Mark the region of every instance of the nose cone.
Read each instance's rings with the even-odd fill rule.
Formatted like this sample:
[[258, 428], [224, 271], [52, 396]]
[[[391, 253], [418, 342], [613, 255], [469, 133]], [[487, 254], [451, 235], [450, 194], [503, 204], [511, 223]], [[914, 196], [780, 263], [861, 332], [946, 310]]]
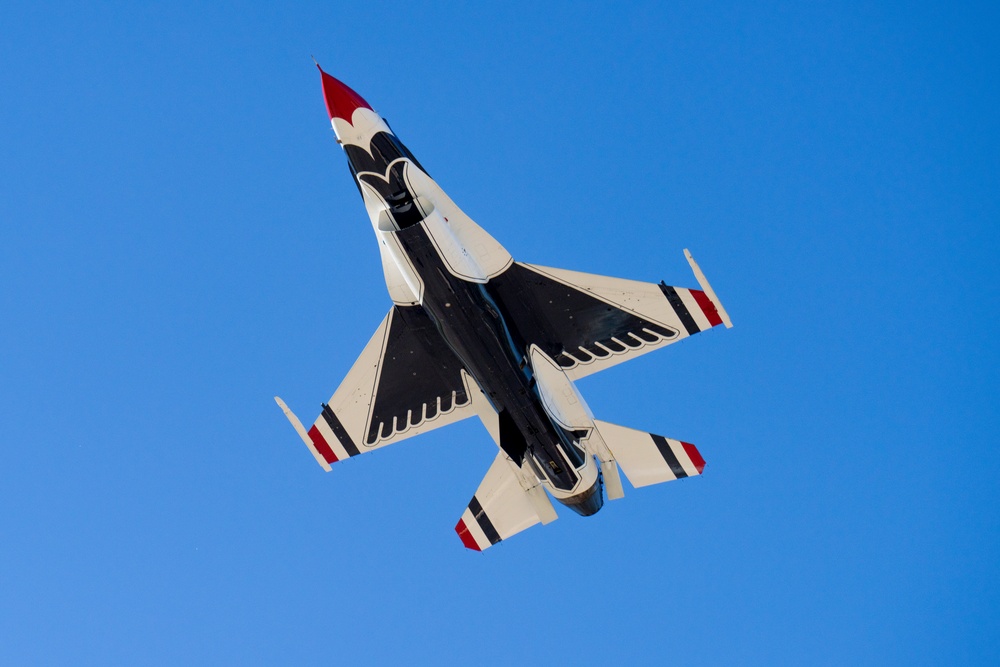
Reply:
[[371, 110], [371, 106], [359, 95], [349, 87], [337, 79], [325, 72], [317, 65], [321, 74], [323, 92], [330, 119], [339, 118], [351, 124], [355, 109], [362, 108]]

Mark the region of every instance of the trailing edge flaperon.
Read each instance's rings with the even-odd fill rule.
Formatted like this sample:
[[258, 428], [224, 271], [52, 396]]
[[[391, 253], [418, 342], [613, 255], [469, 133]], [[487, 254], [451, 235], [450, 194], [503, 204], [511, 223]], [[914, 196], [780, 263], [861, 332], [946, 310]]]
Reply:
[[466, 547], [480, 551], [531, 526], [556, 519], [550, 496], [584, 516], [595, 514], [603, 505], [605, 487], [610, 500], [623, 497], [618, 465], [635, 487], [701, 474], [706, 463], [692, 444], [595, 420], [573, 381], [720, 324], [731, 327], [730, 319], [689, 252], [685, 252], [702, 290], [626, 280], [520, 263], [455, 205], [369, 104], [350, 88], [320, 69], [328, 113], [378, 238], [386, 284], [394, 305], [317, 419], [307, 430], [280, 399], [276, 400], [322, 467], [475, 415], [480, 417], [500, 451], [455, 528]]

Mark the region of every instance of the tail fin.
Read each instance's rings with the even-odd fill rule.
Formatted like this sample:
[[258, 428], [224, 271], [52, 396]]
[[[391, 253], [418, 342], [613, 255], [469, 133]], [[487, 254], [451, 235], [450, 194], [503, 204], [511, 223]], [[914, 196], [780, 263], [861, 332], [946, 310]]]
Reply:
[[640, 487], [701, 474], [705, 466], [704, 460], [694, 445], [657, 435], [620, 426], [595, 419], [595, 425], [605, 444], [633, 486]]

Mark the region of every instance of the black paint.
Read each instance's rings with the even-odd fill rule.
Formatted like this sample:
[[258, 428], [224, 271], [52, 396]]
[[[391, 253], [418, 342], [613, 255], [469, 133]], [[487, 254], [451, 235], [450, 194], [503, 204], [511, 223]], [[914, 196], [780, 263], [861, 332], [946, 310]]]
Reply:
[[491, 545], [495, 545], [502, 539], [485, 512], [477, 498], [474, 495], [468, 506], [477, 522], [489, 541]]
[[356, 456], [360, 453], [357, 447], [339, 419], [327, 403], [322, 403], [322, 414], [326, 422], [334, 434], [338, 439], [350, 457]]
[[687, 331], [689, 335], [697, 334], [700, 330], [694, 319], [676, 291], [674, 287], [668, 286], [662, 281], [658, 284], [661, 290], [666, 297]]
[[365, 444], [374, 445], [380, 437], [387, 438], [392, 435], [394, 419], [397, 432], [424, 422], [424, 411], [428, 420], [437, 415], [439, 398], [442, 411], [448, 411], [452, 405], [464, 406], [470, 403], [461, 374], [463, 364], [443, 341], [434, 324], [420, 306], [395, 306], [390, 314], [385, 349], [382, 359]]
[[487, 287], [501, 308], [504, 319], [510, 324], [515, 340], [525, 347], [535, 344], [564, 368], [571, 368], [581, 363], [603, 358], [661, 340], [675, 338], [677, 332], [614, 306], [583, 291], [559, 282], [523, 264], [516, 263], [503, 273], [490, 280]]
[[684, 470], [669, 444], [664, 437], [654, 434], [650, 434], [655, 444], [661, 455], [677, 479], [683, 478], [688, 476]]

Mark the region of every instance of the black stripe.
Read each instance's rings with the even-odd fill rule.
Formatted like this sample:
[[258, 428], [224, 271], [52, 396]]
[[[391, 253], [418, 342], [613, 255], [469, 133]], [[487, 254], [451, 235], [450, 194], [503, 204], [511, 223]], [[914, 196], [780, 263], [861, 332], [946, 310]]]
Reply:
[[501, 541], [501, 538], [483, 509], [478, 499], [474, 496], [470, 502], [468, 507], [477, 521], [479, 525], [489, 540], [492, 546]]
[[661, 281], [659, 284], [660, 289], [668, 300], [690, 336], [701, 331], [698, 326], [674, 288]]
[[688, 476], [681, 465], [667, 441], [664, 437], [653, 434], [650, 434], [661, 455], [671, 469], [676, 478], [680, 479]]
[[323, 410], [322, 414], [325, 420], [350, 457], [356, 456], [360, 453], [358, 449], [342, 424], [339, 419], [328, 405], [324, 403], [322, 406]]

